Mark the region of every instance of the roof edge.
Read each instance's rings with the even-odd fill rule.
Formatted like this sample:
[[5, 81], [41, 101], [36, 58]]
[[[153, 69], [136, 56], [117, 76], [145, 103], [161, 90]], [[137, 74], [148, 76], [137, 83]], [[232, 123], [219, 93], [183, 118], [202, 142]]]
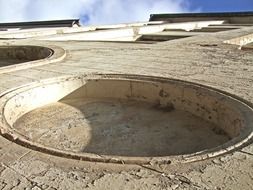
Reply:
[[245, 12], [216, 12], [198, 13], [181, 13], [163, 14], [151, 14], [150, 17], [149, 21], [166, 20], [167, 20], [180, 19], [178, 18], [189, 20], [189, 18], [195, 18], [193, 19], [201, 18], [199, 19], [211, 18], [224, 17], [222, 18], [239, 17], [253, 17], [253, 11], [249, 11]]
[[80, 25], [80, 23], [79, 19], [66, 19], [64, 20], [52, 20], [38, 21], [20, 22], [14, 22], [4, 23], [0, 23], [0, 28], [26, 28], [41, 27], [51, 27], [68, 26], [73, 26], [75, 24]]

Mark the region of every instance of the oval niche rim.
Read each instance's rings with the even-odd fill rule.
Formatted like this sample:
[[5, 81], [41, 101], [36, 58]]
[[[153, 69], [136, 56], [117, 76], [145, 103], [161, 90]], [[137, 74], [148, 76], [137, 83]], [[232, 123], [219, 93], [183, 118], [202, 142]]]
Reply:
[[70, 81], [74, 82], [77, 81], [85, 83], [86, 81], [103, 79], [118, 80], [135, 80], [149, 82], [157, 82], [162, 83], [171, 82], [196, 88], [203, 89], [208, 91], [217, 93], [220, 95], [230, 99], [230, 101], [234, 101], [242, 105], [247, 110], [251, 110], [246, 114], [252, 115], [253, 111], [253, 104], [237, 96], [221, 90], [196, 83], [175, 79], [170, 78], [141, 75], [112, 74], [89, 74], [91, 75], [67, 76], [57, 77], [43, 80], [39, 82], [34, 82], [3, 93], [0, 97], [1, 117], [2, 115], [0, 130], [1, 135], [9, 140], [14, 142], [19, 145], [24, 146], [33, 150], [56, 156], [78, 160], [109, 163], [126, 164], [151, 164], [149, 163], [158, 164], [185, 163], [200, 161], [210, 158], [220, 156], [246, 146], [252, 139], [253, 135], [252, 126], [243, 134], [230, 140], [223, 144], [209, 149], [188, 154], [176, 155], [171, 156], [149, 157], [118, 156], [101, 155], [85, 152], [81, 153], [53, 148], [36, 142], [31, 141], [14, 129], [7, 121], [5, 114], [5, 107], [8, 101], [21, 93], [35, 88], [53, 84], [59, 84]]

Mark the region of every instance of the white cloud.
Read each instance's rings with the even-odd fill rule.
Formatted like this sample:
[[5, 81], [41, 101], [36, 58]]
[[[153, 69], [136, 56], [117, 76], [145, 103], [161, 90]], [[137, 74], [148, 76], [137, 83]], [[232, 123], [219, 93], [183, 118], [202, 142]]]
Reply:
[[[187, 0], [0, 0], [0, 22], [14, 22], [21, 21], [44, 20], [62, 19], [73, 18], [89, 18], [87, 24], [102, 24], [117, 23], [139, 21], [144, 21], [149, 19], [149, 15], [153, 13], [166, 13], [183, 12], [188, 11]], [[83, 23], [87, 20], [83, 19]]]

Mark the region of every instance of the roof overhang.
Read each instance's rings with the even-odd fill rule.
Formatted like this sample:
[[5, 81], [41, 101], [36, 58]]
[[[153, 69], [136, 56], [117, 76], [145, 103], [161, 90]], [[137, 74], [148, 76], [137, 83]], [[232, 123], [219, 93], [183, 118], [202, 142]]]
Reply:
[[74, 25], [80, 25], [79, 20], [80, 19], [69, 19], [65, 20], [57, 20], [41, 21], [23, 22], [18, 22], [4, 23], [0, 23], [0, 29], [18, 28], [24, 29], [31, 28], [42, 28], [59, 27], [71, 27]]
[[213, 20], [225, 20], [229, 23], [234, 24], [253, 24], [253, 12], [224, 12], [222, 13], [218, 12], [214, 12], [212, 13], [193, 13], [173, 14], [151, 14], [150, 17], [150, 21], [164, 21], [172, 23], [179, 22], [202, 21]]

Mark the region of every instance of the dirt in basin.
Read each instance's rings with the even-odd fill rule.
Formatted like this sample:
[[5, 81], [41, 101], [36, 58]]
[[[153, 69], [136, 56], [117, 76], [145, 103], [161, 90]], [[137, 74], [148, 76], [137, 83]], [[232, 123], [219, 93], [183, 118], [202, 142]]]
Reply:
[[86, 100], [74, 100], [66, 102], [58, 102], [34, 110], [26, 114], [17, 121], [14, 126], [19, 132], [26, 136], [31, 140], [42, 144], [51, 147], [64, 150], [70, 150], [76, 152], [85, 152], [106, 155], [131, 156], [164, 156], [191, 153], [215, 147], [227, 142], [229, 139], [226, 135], [215, 133], [217, 126], [191, 114], [183, 111], [172, 109], [162, 109], [148, 103], [133, 101], [111, 100], [101, 100], [88, 99]]

